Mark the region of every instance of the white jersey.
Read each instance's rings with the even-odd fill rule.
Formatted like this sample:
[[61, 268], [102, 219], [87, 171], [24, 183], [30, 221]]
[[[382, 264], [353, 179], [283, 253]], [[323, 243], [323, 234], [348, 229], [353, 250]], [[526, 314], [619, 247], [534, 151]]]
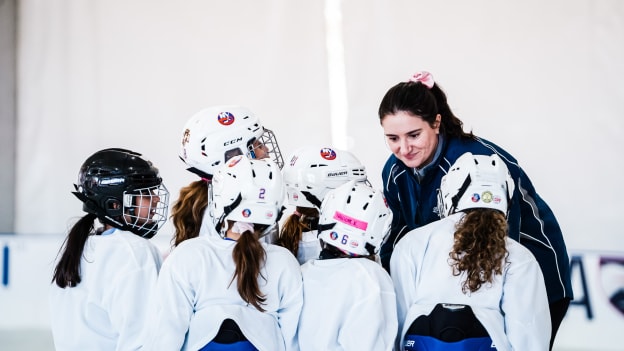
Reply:
[[333, 350], [383, 351], [393, 349], [398, 327], [395, 294], [391, 279], [387, 272], [377, 263], [365, 258], [334, 258], [336, 259], [312, 260], [301, 266], [304, 282], [304, 304], [299, 323], [298, 337], [300, 349], [304, 351]]
[[451, 267], [448, 262], [454, 241], [455, 226], [464, 214], [460, 212], [409, 232], [395, 247], [390, 262], [390, 269], [397, 296], [398, 315], [402, 339], [412, 322], [421, 315], [428, 315], [438, 303], [445, 303], [470, 305], [475, 315], [488, 332], [498, 351], [519, 350], [548, 350], [551, 333], [551, 326], [548, 302], [542, 273], [537, 262], [530, 251], [510, 238], [506, 240], [509, 264], [504, 267], [502, 275], [496, 275], [492, 284], [485, 284], [476, 292], [465, 294], [460, 290], [466, 275], [453, 276]]
[[320, 242], [318, 238], [318, 233], [315, 229], [314, 231], [302, 232], [302, 238], [299, 243], [297, 258], [300, 264], [302, 265], [308, 261], [314, 259], [318, 259], [320, 254], [321, 250]]
[[155, 288], [159, 269], [162, 261], [161, 254], [156, 246], [147, 240], [130, 232], [115, 230], [110, 234], [88, 236], [80, 264], [81, 282], [75, 287], [60, 288], [53, 282], [50, 289], [49, 299], [52, 331], [56, 351], [71, 350], [135, 350], [140, 348], [140, 333], [146, 322], [148, 296]]
[[223, 320], [228, 318], [235, 321], [247, 339], [259, 350], [298, 350], [296, 339], [296, 329], [303, 301], [302, 281], [300, 267], [293, 255], [283, 247], [262, 243], [266, 253], [266, 261], [258, 280], [260, 288], [266, 298], [264, 306], [265, 312], [260, 312], [253, 306], [246, 303], [239, 295], [236, 280], [232, 281], [235, 265], [232, 256], [235, 241], [222, 239], [218, 236], [201, 236], [184, 241], [175, 248], [163, 264], [150, 310], [153, 314], [148, 325], [147, 341], [144, 349], [149, 351], [164, 350], [198, 350], [214, 339]]

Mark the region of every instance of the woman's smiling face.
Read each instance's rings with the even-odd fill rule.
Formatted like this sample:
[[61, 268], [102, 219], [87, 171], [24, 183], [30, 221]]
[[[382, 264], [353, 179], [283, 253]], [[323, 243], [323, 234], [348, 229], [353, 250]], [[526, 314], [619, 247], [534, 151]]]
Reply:
[[405, 111], [398, 111], [397, 113], [385, 115], [381, 121], [382, 126], [387, 144], [393, 154], [407, 166], [413, 168], [421, 168], [431, 162], [437, 146], [441, 115], [437, 116], [433, 126], [430, 125], [420, 117]]

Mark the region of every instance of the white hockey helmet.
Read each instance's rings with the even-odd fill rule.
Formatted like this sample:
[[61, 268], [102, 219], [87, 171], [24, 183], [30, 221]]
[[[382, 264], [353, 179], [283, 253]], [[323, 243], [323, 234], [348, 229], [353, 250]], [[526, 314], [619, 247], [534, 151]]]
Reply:
[[251, 158], [256, 158], [256, 150], [253, 148], [263, 144], [268, 150], [267, 156], [279, 165], [283, 165], [282, 157], [273, 132], [264, 128], [258, 118], [247, 108], [235, 105], [221, 105], [207, 108], [196, 113], [188, 120], [184, 127], [179, 156], [188, 166], [188, 170], [204, 178], [210, 178], [214, 173], [217, 167], [232, 157], [238, 155], [245, 155]]
[[319, 208], [324, 197], [329, 190], [336, 188], [350, 180], [367, 181], [367, 174], [365, 168], [359, 160], [350, 152], [327, 147], [307, 146], [296, 150], [286, 159], [290, 161], [282, 169], [289, 205], [313, 208]]
[[[278, 167], [274, 162], [264, 159], [251, 159], [241, 155], [232, 158], [225, 164], [217, 168], [212, 180], [210, 208], [210, 214], [217, 231], [223, 235], [225, 229], [223, 223], [227, 220], [267, 225], [272, 229], [279, 219], [281, 214], [284, 198], [284, 187], [281, 173]], [[269, 227], [265, 232], [269, 233]]]
[[326, 194], [320, 209], [318, 236], [324, 242], [348, 253], [361, 256], [377, 254], [390, 229], [392, 218], [392, 212], [388, 207], [382, 192], [374, 189], [368, 184], [351, 180]]
[[458, 211], [474, 208], [486, 208], [498, 210], [507, 215], [509, 202], [516, 187], [505, 163], [497, 154], [487, 155], [475, 155], [468, 152], [459, 157], [442, 179], [438, 193], [438, 209], [441, 217], [445, 217]]

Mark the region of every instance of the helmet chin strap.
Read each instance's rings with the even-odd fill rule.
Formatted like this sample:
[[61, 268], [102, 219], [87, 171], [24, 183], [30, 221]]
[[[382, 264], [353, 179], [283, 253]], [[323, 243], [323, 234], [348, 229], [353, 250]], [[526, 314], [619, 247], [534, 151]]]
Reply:
[[242, 201], [242, 196], [240, 192], [237, 197], [230, 205], [226, 206], [224, 206], [224, 211], [215, 225], [216, 230], [221, 236], [223, 238], [225, 237], [227, 230], [227, 229], [224, 225], [225, 219]]
[[318, 198], [309, 192], [305, 191], [301, 191], [302, 195], [303, 194], [307, 201], [308, 201], [314, 205], [319, 209], [322, 203]]
[[457, 194], [451, 198], [452, 202], [452, 206], [451, 211], [448, 212], [450, 213], [454, 213], [459, 201], [466, 191], [471, 182], [471, 178], [470, 175], [468, 175], [462, 185], [458, 190]]

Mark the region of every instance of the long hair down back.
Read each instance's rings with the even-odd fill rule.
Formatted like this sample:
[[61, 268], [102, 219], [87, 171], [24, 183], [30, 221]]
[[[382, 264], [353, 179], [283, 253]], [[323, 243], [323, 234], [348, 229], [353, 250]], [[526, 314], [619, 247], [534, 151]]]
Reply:
[[465, 215], [457, 225], [454, 237], [454, 245], [452, 250], [449, 254], [453, 275], [458, 276], [465, 272], [467, 278], [462, 284], [462, 293], [478, 291], [485, 283], [492, 283], [495, 275], [501, 275], [507, 262], [508, 252], [506, 248], [507, 227], [507, 221], [504, 214], [496, 210], [479, 208], [467, 210]]
[[263, 228], [257, 228], [255, 233], [246, 231], [240, 235], [232, 252], [232, 256], [236, 266], [234, 274], [231, 283], [236, 279], [238, 293], [244, 301], [252, 305], [261, 312], [265, 311], [262, 305], [266, 302], [266, 297], [261, 291], [258, 280], [260, 278], [267, 280], [260, 272], [266, 260], [266, 253], [262, 245], [259, 240], [259, 233]]
[[60, 288], [75, 287], [81, 282], [80, 267], [81, 258], [84, 251], [84, 247], [89, 236], [95, 234], [94, 223], [97, 215], [88, 213], [73, 225], [66, 238], [62, 248], [62, 254], [54, 270], [52, 282], [55, 282]]
[[208, 205], [208, 184], [203, 180], [198, 180], [194, 182], [182, 188], [181, 187], [179, 198], [173, 206], [171, 212], [171, 218], [176, 231], [173, 239], [172, 239], [174, 247], [178, 245], [185, 240], [199, 236], [199, 234], [205, 210]]

